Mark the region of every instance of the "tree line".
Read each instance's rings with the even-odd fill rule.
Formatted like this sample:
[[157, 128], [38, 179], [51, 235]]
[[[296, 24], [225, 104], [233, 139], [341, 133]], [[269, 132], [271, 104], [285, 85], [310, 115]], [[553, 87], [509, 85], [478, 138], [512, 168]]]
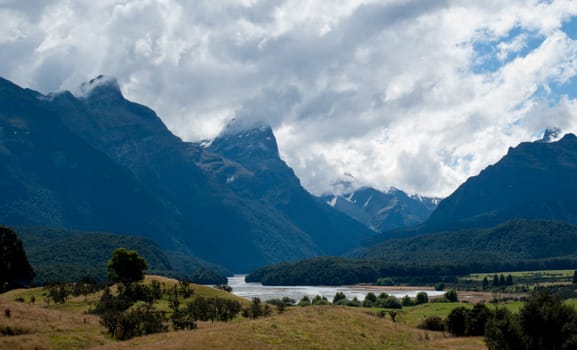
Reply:
[[[387, 280], [391, 284], [433, 284], [439, 282], [455, 282], [457, 277], [464, 276], [474, 273], [487, 273], [495, 271], [522, 271], [560, 269], [577, 269], [577, 258], [565, 258], [530, 261], [482, 263], [477, 262], [452, 264], [448, 263], [436, 264], [434, 262], [412, 263], [390, 262], [382, 259], [360, 259], [336, 257], [317, 257], [288, 263], [282, 263], [261, 267], [250, 273], [246, 278], [247, 282], [260, 282], [266, 285], [345, 285], [363, 283], [375, 283]], [[504, 281], [506, 286], [508, 277]], [[471, 254], [473, 259], [475, 254]]]
[[490, 350], [550, 350], [577, 349], [577, 312], [575, 308], [563, 302], [561, 298], [543, 289], [535, 292], [530, 296], [517, 314], [513, 313], [508, 309], [497, 306], [493, 309], [482, 303], [477, 304], [471, 309], [460, 306], [452, 310], [445, 319], [438, 316], [426, 317], [418, 327], [424, 329], [436, 331], [446, 331], [455, 336], [483, 336], [487, 345]]

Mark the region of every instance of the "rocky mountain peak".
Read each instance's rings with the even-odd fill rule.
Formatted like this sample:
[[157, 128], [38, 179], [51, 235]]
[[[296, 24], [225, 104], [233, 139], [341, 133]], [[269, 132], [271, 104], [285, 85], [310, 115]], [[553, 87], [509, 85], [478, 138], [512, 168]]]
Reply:
[[114, 102], [112, 101], [120, 101], [124, 99], [119, 85], [116, 79], [112, 77], [103, 75], [100, 75], [86, 82], [82, 83], [77, 97], [85, 99]]
[[242, 154], [242, 158], [275, 159], [280, 159], [277, 142], [271, 127], [262, 122], [247, 123], [232, 119], [223, 130], [206, 148], [216, 153], [224, 155], [233, 159], [238, 159]]

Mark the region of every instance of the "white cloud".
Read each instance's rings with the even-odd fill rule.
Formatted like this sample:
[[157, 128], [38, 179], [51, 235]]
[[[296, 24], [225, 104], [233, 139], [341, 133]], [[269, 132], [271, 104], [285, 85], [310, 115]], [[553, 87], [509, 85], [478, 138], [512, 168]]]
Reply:
[[0, 75], [26, 86], [45, 92], [61, 89], [75, 90], [81, 83], [101, 73], [116, 77], [127, 97], [153, 107], [173, 131], [183, 138], [196, 140], [214, 136], [232, 116], [247, 121], [264, 120], [274, 127], [282, 154], [309, 190], [319, 193], [330, 189], [332, 184], [352, 174], [360, 183], [385, 189], [391, 185], [411, 192], [432, 195], [447, 195], [464, 180], [500, 158], [510, 146], [538, 136], [546, 126], [559, 126], [568, 131], [577, 131], [576, 92], [560, 99], [555, 88], [574, 80], [577, 73], [577, 44], [561, 32], [562, 24], [577, 14], [577, 3], [573, 0], [537, 1], [520, 0], [475, 2], [463, 0], [413, 1], [389, 0], [347, 1], [293, 0], [196, 1], [162, 0], [111, 0], [90, 2], [52, 1], [0, 1]]

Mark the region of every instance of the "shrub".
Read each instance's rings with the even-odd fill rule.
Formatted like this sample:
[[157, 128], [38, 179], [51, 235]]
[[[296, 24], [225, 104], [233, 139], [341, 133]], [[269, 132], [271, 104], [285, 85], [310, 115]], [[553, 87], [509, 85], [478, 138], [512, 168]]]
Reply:
[[465, 334], [466, 325], [465, 323], [468, 311], [465, 307], [461, 306], [452, 310], [447, 317], [446, 326], [447, 330], [452, 334], [456, 336], [464, 336]]
[[298, 306], [304, 307], [306, 306], [310, 306], [311, 304], [310, 298], [307, 296], [303, 296], [303, 298], [299, 301]]
[[428, 303], [429, 300], [428, 295], [426, 292], [418, 292], [416, 295], [416, 299], [415, 304], [419, 305], [420, 304]]
[[451, 289], [445, 293], [444, 296], [447, 301], [452, 302], [458, 302], [458, 295], [455, 289]]
[[433, 331], [444, 331], [445, 329], [445, 321], [440, 316], [436, 315], [432, 316], [425, 317], [417, 327], [421, 329], [423, 329]]

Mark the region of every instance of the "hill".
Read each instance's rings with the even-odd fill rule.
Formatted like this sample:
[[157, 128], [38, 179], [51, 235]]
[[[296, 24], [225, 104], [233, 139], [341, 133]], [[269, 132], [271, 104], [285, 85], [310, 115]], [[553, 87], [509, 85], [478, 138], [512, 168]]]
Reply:
[[351, 308], [330, 306], [322, 307], [294, 308], [281, 315], [276, 315], [268, 318], [251, 321], [226, 324], [205, 325], [194, 331], [155, 335], [122, 343], [111, 344], [96, 348], [100, 350], [112, 350], [129, 348], [148, 349], [184, 349], [192, 344], [201, 349], [279, 349], [402, 349], [487, 349], [481, 338], [447, 338], [442, 333], [426, 332], [368, 314], [364, 311]]
[[50, 282], [68, 282], [77, 281], [85, 277], [92, 277], [99, 281], [106, 281], [106, 273], [107, 263], [115, 249], [119, 247], [137, 251], [148, 263], [148, 273], [183, 278], [189, 278], [192, 273], [200, 269], [207, 269], [223, 274], [227, 274], [223, 269], [193, 258], [161, 250], [156, 243], [144, 237], [96, 232], [89, 232], [60, 229], [18, 227], [15, 231], [23, 242], [28, 258], [36, 273], [33, 284], [44, 284]]
[[403, 239], [393, 239], [385, 241], [371, 247], [359, 256], [363, 258], [374, 258], [385, 259], [390, 262], [449, 264], [478, 264], [511, 263], [568, 258], [577, 260], [577, 226], [563, 222], [539, 220], [515, 219], [492, 228], [480, 229], [465, 229], [457, 231], [429, 234]]
[[[0, 308], [4, 311], [0, 321], [0, 349], [28, 350], [39, 349], [53, 350], [66, 349], [91, 349], [97, 346], [114, 342], [112, 338], [106, 334], [98, 316], [87, 313], [89, 309], [93, 308], [101, 293], [69, 297], [65, 304], [46, 303], [44, 296], [45, 291], [41, 288], [32, 288], [28, 289], [18, 289], [0, 294]], [[207, 298], [217, 296], [222, 298], [235, 300], [248, 305], [248, 301], [218, 289], [191, 284], [190, 288], [194, 296]], [[165, 277], [146, 275], [144, 283], [149, 284], [154, 281], [159, 283], [168, 290], [179, 283], [175, 280]], [[157, 308], [168, 311], [167, 300], [161, 300], [156, 303]], [[6, 316], [5, 310], [9, 310], [10, 316]]]
[[562, 222], [538, 220], [516, 219], [492, 228], [482, 229], [466, 229], [384, 241], [365, 250], [357, 251], [348, 258], [338, 257], [321, 257], [301, 260], [294, 262], [269, 265], [257, 269], [247, 276], [247, 281], [258, 282], [269, 285], [340, 285], [362, 283], [373, 283], [383, 277], [390, 277], [398, 282], [415, 284], [422, 283], [433, 283], [473, 273], [497, 271], [518, 271], [577, 268], [577, 226]]

